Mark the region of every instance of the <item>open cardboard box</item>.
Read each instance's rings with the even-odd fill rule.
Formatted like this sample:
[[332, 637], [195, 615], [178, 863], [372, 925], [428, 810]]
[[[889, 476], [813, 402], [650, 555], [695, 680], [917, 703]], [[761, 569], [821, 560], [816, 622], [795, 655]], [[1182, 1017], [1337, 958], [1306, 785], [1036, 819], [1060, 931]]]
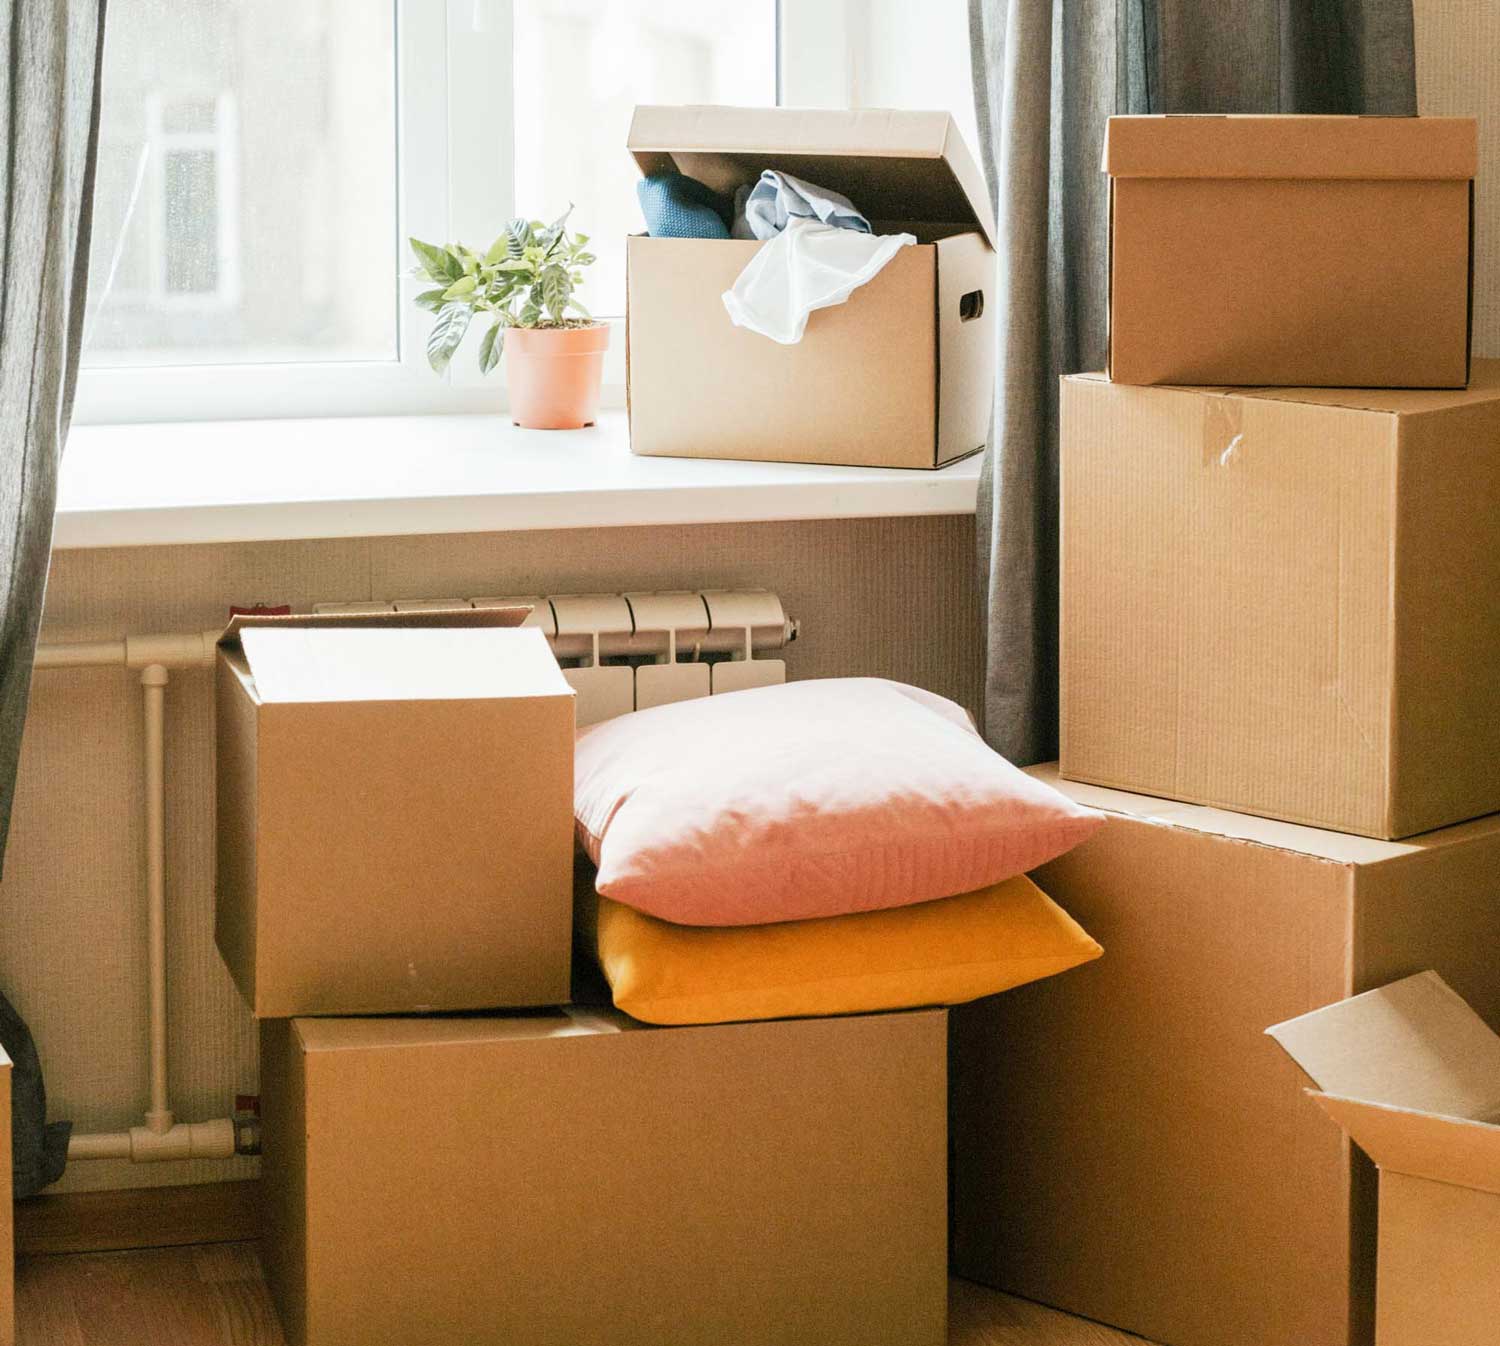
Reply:
[[1332, 116], [1116, 116], [1109, 120], [1103, 166], [1110, 176], [1110, 378], [1122, 383], [1359, 387], [1462, 387], [1467, 379], [1471, 306], [1473, 181], [1478, 157], [1475, 119]]
[[1274, 1026], [1267, 1031], [1318, 1086], [1310, 1094], [1380, 1168], [1376, 1327], [1377, 1346], [1491, 1346], [1500, 1336], [1500, 1039], [1438, 975], [1430, 970]]
[[721, 299], [759, 248], [761, 241], [632, 237], [627, 242], [627, 348], [631, 445], [636, 454], [924, 468], [941, 466], [983, 448], [988, 433], [995, 363], [994, 221], [985, 184], [948, 113], [638, 106], [627, 143], [643, 174], [675, 169], [731, 197], [737, 185], [752, 184], [765, 168], [780, 170], [846, 195], [881, 233], [912, 232], [918, 239], [842, 305], [813, 312], [802, 342], [787, 347], [732, 324]]
[[540, 630], [521, 627], [529, 608], [379, 614], [236, 618], [219, 642], [217, 661], [217, 945], [255, 1015], [422, 1012], [560, 1003], [568, 998], [570, 957], [574, 698]]

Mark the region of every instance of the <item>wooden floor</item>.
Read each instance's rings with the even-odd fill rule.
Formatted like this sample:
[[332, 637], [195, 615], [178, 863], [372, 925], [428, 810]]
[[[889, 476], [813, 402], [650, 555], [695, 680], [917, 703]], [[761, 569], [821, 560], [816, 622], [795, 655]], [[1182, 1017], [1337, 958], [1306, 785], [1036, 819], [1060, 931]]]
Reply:
[[[17, 1263], [17, 1346], [285, 1346], [264, 1285], [253, 1243], [222, 1244], [138, 1251], [24, 1257]], [[1138, 1339], [955, 1279], [950, 1286], [950, 1346], [1141, 1346]]]

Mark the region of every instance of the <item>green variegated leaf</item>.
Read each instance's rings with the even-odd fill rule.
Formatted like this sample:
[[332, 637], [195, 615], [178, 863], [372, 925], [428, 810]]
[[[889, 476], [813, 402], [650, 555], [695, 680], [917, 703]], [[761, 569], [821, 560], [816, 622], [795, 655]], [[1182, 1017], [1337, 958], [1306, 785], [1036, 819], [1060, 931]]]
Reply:
[[443, 293], [443, 300], [454, 300], [473, 293], [477, 287], [478, 283], [477, 277], [470, 275], [464, 275], [449, 286]]
[[458, 278], [462, 273], [462, 266], [453, 259], [447, 250], [426, 243], [413, 237], [408, 239], [411, 248], [420, 261], [425, 272], [431, 280], [448, 283]]
[[439, 312], [427, 342], [427, 352], [429, 363], [435, 372], [442, 373], [447, 367], [453, 354], [462, 341], [472, 317], [472, 309], [465, 303], [447, 303]]
[[517, 217], [508, 224], [506, 232], [506, 254], [513, 260], [521, 257], [525, 249], [532, 241], [532, 231], [529, 222], [523, 218]]
[[442, 288], [427, 290], [417, 295], [413, 301], [418, 307], [431, 312], [437, 312], [441, 307], [444, 301], [444, 292]]
[[496, 321], [485, 333], [481, 341], [479, 353], [479, 365], [481, 372], [487, 374], [493, 370], [498, 362], [503, 349], [505, 325], [503, 321]]
[[545, 269], [540, 277], [540, 287], [543, 303], [549, 315], [554, 322], [560, 322], [571, 291], [571, 283], [565, 270], [560, 266], [553, 265]]

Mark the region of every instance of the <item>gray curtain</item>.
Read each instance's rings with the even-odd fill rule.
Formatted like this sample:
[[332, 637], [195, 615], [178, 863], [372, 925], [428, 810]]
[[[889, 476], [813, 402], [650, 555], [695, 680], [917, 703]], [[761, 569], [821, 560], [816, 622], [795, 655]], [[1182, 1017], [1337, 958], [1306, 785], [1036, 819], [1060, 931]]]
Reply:
[[[104, 0], [0, 0], [0, 332], [0, 864], [7, 836], [50, 551], [58, 465], [70, 416], [80, 349], [100, 99]], [[12, 1059], [12, 1153], [15, 1196], [27, 1196], [61, 1176], [66, 1159], [69, 1123], [46, 1124], [46, 1100], [40, 1064], [28, 1027], [5, 998], [0, 995], [0, 1042]]]
[[970, 0], [971, 48], [981, 156], [989, 179], [1000, 230], [1000, 354], [993, 428], [981, 479], [977, 540], [987, 625], [984, 724], [990, 744], [1019, 765], [1050, 759], [1057, 747], [1057, 376], [1104, 367], [1106, 351], [1107, 185], [1100, 167], [1105, 121], [1112, 114], [1158, 112], [1358, 112], [1412, 115], [1416, 109], [1411, 0]]
[[0, 271], [0, 863], [8, 829], [50, 551], [58, 465], [70, 416], [80, 348], [98, 123], [103, 0], [0, 0]]

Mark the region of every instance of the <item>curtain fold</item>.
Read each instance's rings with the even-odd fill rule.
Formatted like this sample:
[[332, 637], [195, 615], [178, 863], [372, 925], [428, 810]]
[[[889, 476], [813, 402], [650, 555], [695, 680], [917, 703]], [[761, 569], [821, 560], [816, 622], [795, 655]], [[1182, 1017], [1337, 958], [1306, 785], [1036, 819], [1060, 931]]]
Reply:
[[1057, 606], [1058, 578], [1057, 382], [1059, 374], [1104, 368], [1107, 346], [1107, 181], [1100, 167], [1106, 118], [1121, 112], [1366, 112], [1408, 116], [1416, 110], [1411, 0], [1099, 0], [969, 0], [972, 63], [981, 157], [989, 181], [999, 230], [999, 359], [993, 425], [981, 475], [977, 541], [985, 625], [985, 736], [998, 751], [1023, 766], [1056, 756], [1058, 725]]
[[58, 465], [71, 411], [81, 342], [98, 126], [104, 0], [0, 0], [0, 281], [0, 865], [3, 860], [50, 553]]

